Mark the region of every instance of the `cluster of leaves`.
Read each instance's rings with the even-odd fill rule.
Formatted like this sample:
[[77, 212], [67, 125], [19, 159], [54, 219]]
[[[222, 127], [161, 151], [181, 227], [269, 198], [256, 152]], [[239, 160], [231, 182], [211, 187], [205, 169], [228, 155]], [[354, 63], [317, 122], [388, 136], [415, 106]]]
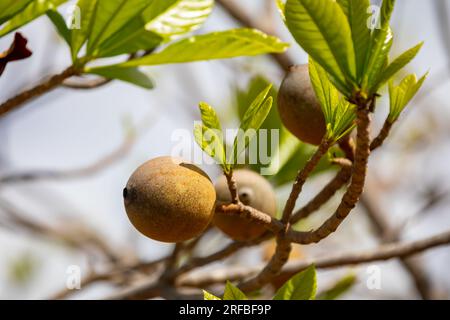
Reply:
[[[272, 134], [267, 134], [267, 146], [264, 146], [271, 161], [269, 164], [259, 159], [259, 151], [258, 154], [258, 162], [249, 165], [252, 170], [260, 173], [262, 168], [273, 174], [267, 177], [274, 186], [282, 186], [293, 181], [297, 175], [299, 167], [303, 167], [315, 151], [315, 148], [311, 145], [301, 142], [284, 127], [278, 113], [277, 102], [278, 90], [272, 87], [268, 95], [273, 98], [273, 106], [266, 119], [259, 129], [272, 130], [278, 130], [279, 141], [272, 147]], [[238, 117], [242, 121], [244, 116], [252, 102], [262, 90], [263, 90], [271, 83], [264, 76], [260, 75], [251, 79], [247, 87], [242, 89], [238, 88], [235, 89], [234, 100]], [[314, 171], [313, 175], [335, 168], [325, 156]], [[332, 148], [331, 153], [336, 154], [340, 154], [339, 148]], [[260, 143], [257, 148], [261, 148]]]
[[[74, 65], [79, 73], [95, 74], [111, 79], [119, 79], [146, 88], [152, 88], [153, 84], [146, 74], [139, 71], [139, 67], [166, 64], [257, 55], [268, 53], [285, 51], [288, 45], [275, 38], [253, 29], [236, 29], [195, 36], [180, 40], [176, 39], [198, 29], [206, 20], [214, 7], [214, 0], [79, 0], [69, 26], [56, 8], [68, 0], [7, 0], [0, 3], [0, 24], [4, 23], [0, 36], [11, 32], [43, 14], [47, 15], [69, 47]], [[99, 59], [116, 57], [127, 54], [131, 59], [122, 63], [115, 63], [102, 62], [102, 66], [94, 66]], [[152, 53], [160, 46], [165, 46], [160, 52]], [[144, 56], [134, 55], [139, 52], [145, 52]]]
[[243, 117], [237, 134], [234, 140], [231, 151], [227, 146], [220, 122], [214, 109], [206, 103], [200, 103], [199, 107], [201, 112], [202, 124], [195, 124], [194, 133], [195, 139], [197, 143], [202, 149], [206, 153], [217, 161], [221, 166], [225, 173], [230, 173], [237, 163], [239, 157], [247, 148], [252, 139], [255, 137], [271, 110], [273, 103], [273, 98], [269, 95], [272, 85], [270, 84], [259, 94], [249, 107]]
[[[356, 283], [356, 277], [352, 274], [348, 275], [339, 280], [333, 287], [317, 295], [317, 277], [315, 265], [313, 265], [295, 275], [287, 281], [284, 285], [279, 288], [273, 297], [273, 300], [333, 300], [345, 293]], [[248, 297], [238, 288], [228, 281], [225, 287], [224, 293], [222, 299], [204, 290], [204, 300], [248, 300]]]
[[[389, 56], [393, 41], [393, 33], [389, 23], [394, 8], [395, 0], [384, 0], [381, 7], [379, 17], [370, 16], [370, 0], [289, 0], [285, 1], [277, 0], [278, 4], [284, 20], [291, 33], [300, 46], [321, 66], [334, 86], [350, 101], [354, 100], [358, 96], [366, 99], [370, 99], [377, 95], [378, 90], [385, 84], [413, 59], [420, 50], [422, 43], [418, 44], [389, 63]], [[373, 17], [374, 23], [373, 29], [367, 22]]]
[[348, 102], [346, 98], [340, 96], [339, 92], [333, 85], [329, 79], [327, 74], [324, 69], [313, 60], [310, 58], [309, 65], [309, 71], [312, 85], [321, 107], [327, 128], [326, 138], [333, 143], [336, 142], [353, 130], [355, 126], [354, 121], [356, 117], [355, 106]]

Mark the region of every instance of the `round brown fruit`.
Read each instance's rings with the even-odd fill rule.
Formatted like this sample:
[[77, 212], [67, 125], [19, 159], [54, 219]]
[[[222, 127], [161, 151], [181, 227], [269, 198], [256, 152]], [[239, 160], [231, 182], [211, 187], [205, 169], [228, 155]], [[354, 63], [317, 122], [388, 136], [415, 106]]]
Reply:
[[166, 157], [160, 157], [149, 161], [140, 166], [131, 176], [123, 193], [126, 212], [133, 226], [144, 235], [152, 239], [164, 242], [182, 242], [198, 236], [204, 231], [213, 218], [216, 199], [215, 189], [209, 177], [199, 168], [178, 158]]
[[[238, 189], [240, 201], [247, 205], [275, 217], [277, 208], [275, 194], [272, 187], [269, 182], [256, 172], [244, 169], [234, 171], [233, 175], [236, 181]], [[265, 231], [264, 227], [241, 217], [222, 213], [216, 212], [213, 222], [215, 226], [231, 238], [238, 241], [248, 241], [253, 240], [262, 235]], [[223, 204], [230, 203], [231, 197], [225, 176], [221, 176], [215, 185], [218, 203]]]
[[326, 128], [324, 116], [311, 83], [307, 64], [291, 66], [281, 85], [278, 96], [278, 106], [280, 117], [283, 123], [288, 130], [303, 142], [315, 145], [319, 145], [326, 132]]

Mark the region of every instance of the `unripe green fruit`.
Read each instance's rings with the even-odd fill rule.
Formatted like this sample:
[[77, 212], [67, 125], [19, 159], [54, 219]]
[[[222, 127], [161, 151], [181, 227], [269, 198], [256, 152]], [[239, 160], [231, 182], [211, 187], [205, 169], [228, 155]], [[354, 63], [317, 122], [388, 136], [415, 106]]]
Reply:
[[[240, 201], [245, 204], [270, 215], [275, 216], [277, 208], [275, 194], [272, 187], [269, 182], [256, 172], [249, 170], [244, 169], [240, 170], [236, 170], [233, 174], [237, 184]], [[263, 234], [266, 230], [264, 227], [246, 219], [238, 216], [216, 212], [213, 222], [215, 226], [231, 238], [238, 241], [249, 241], [257, 238]], [[231, 202], [231, 197], [226, 178], [223, 176], [216, 182], [215, 189], [216, 187], [217, 200], [219, 204], [226, 204]]]
[[164, 242], [182, 242], [200, 235], [206, 228], [213, 218], [216, 199], [215, 189], [208, 176], [199, 168], [178, 158], [166, 157], [160, 157], [149, 161], [140, 166], [131, 176], [124, 191], [124, 201], [127, 214], [134, 227], [143, 234], [152, 239]]
[[311, 83], [307, 64], [292, 66], [285, 77], [281, 85], [278, 96], [278, 106], [280, 117], [285, 127], [300, 140], [306, 143], [316, 145], [320, 144], [326, 132], [326, 126], [324, 116]]

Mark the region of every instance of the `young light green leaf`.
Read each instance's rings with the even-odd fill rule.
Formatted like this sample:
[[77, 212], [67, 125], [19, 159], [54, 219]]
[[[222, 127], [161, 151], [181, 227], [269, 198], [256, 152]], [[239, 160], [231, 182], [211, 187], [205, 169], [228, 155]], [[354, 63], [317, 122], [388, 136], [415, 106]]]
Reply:
[[314, 300], [315, 298], [317, 288], [316, 271], [313, 265], [304, 270], [293, 277], [282, 286], [277, 292], [273, 299], [276, 300]]
[[411, 61], [412, 61], [417, 54], [420, 50], [423, 44], [423, 41], [417, 45], [403, 53], [392, 62], [387, 67], [383, 72], [378, 80], [375, 83], [373, 87], [378, 88], [385, 83], [391, 78], [399, 71]]
[[241, 153], [245, 150], [256, 135], [258, 130], [264, 122], [270, 112], [271, 108], [273, 104], [273, 97], [268, 97], [262, 104], [255, 107], [252, 113], [247, 113], [244, 117], [244, 119], [239, 129], [236, 137], [234, 141], [233, 148], [232, 158], [233, 160], [232, 164], [237, 164], [237, 160]]
[[369, 50], [370, 54], [367, 64], [365, 68], [365, 74], [363, 80], [363, 89], [367, 90], [369, 94], [376, 93], [377, 88], [376, 83], [383, 71], [387, 66], [388, 59], [389, 55], [392, 45], [393, 41], [393, 36], [392, 31], [389, 26], [385, 29], [378, 29], [374, 31], [374, 32]]
[[59, 35], [64, 39], [66, 43], [70, 46], [71, 42], [71, 31], [67, 26], [66, 22], [63, 16], [56, 10], [48, 10], [46, 14], [55, 27]]
[[285, 12], [286, 1], [284, 0], [275, 0], [276, 2], [277, 8], [281, 16], [283, 21], [286, 21]]
[[108, 79], [117, 79], [126, 82], [148, 89], [152, 89], [154, 86], [152, 80], [148, 76], [141, 72], [136, 68], [121, 68], [113, 66], [108, 67], [96, 68], [90, 68], [92, 69], [86, 68], [85, 71], [86, 73], [99, 75]]
[[229, 168], [226, 161], [225, 150], [222, 140], [219, 134], [218, 130], [209, 128], [202, 124], [196, 124], [194, 127], [194, 134], [195, 140], [202, 150], [220, 164], [225, 172], [229, 172]]
[[327, 290], [321, 293], [317, 296], [317, 300], [334, 300], [338, 298], [352, 289], [352, 287], [356, 284], [357, 278], [355, 274], [349, 274], [342, 278], [330, 288]]
[[370, 0], [339, 0], [337, 1], [342, 8], [348, 19], [351, 31], [355, 53], [356, 71], [357, 82], [359, 83], [362, 78], [370, 44], [370, 30], [367, 25], [367, 21], [369, 17], [368, 10], [370, 6]]
[[140, 58], [121, 64], [124, 67], [130, 67], [144, 65], [156, 65], [218, 59], [223, 59], [241, 56], [250, 56], [285, 51], [288, 45], [282, 42], [277, 38], [265, 34], [259, 31], [251, 29], [236, 29], [225, 31], [196, 36], [173, 43], [160, 52]]
[[336, 88], [331, 83], [325, 70], [312, 59], [310, 57], [309, 62], [309, 72], [312, 85], [316, 95], [322, 108], [322, 110], [326, 119], [331, 119], [332, 111], [339, 102], [339, 94]]
[[355, 56], [350, 27], [348, 20], [341, 8], [334, 0], [287, 0], [285, 11], [286, 17], [286, 23], [292, 35], [302, 48], [332, 76], [332, 80], [338, 83], [337, 87], [342, 90], [344, 95], [349, 96], [353, 88], [352, 84], [356, 81], [356, 69]]
[[[177, 1], [171, 1], [174, 3], [168, 7], [146, 24], [145, 29], [156, 33], [162, 36], [167, 40], [173, 39], [175, 37], [189, 33], [199, 28], [209, 16], [212, 11], [214, 4], [214, 0], [179, 0]], [[157, 2], [167, 2], [167, 0], [157, 0], [149, 10], [155, 12], [155, 6], [161, 7], [162, 5]]]
[[353, 129], [356, 115], [354, 106], [347, 102], [346, 98], [340, 98], [337, 90], [331, 83], [325, 70], [312, 59], [309, 62], [309, 67], [311, 82], [322, 109], [327, 127], [327, 133], [330, 140], [337, 141], [345, 134]]
[[383, 0], [382, 2], [382, 6], [380, 12], [380, 23], [381, 29], [384, 29], [389, 26], [389, 24], [394, 8], [396, 0]]
[[73, 61], [76, 61], [79, 52], [88, 38], [91, 32], [93, 23], [93, 18], [95, 14], [97, 8], [98, 0], [79, 0], [76, 5], [76, 7], [80, 16], [73, 18], [80, 18], [79, 24], [80, 23], [79, 27], [72, 30], [71, 46], [72, 58]]
[[265, 89], [261, 91], [258, 95], [252, 102], [248, 109], [246, 111], [243, 117], [241, 122], [241, 126], [240, 126], [244, 131], [250, 128], [256, 129], [260, 128], [250, 127], [249, 123], [255, 116], [259, 111], [264, 102], [268, 95], [272, 87], [272, 84], [268, 84]]
[[4, 24], [0, 32], [0, 37], [4, 36], [14, 31], [44, 14], [50, 10], [55, 10], [58, 6], [67, 1], [68, 0], [35, 0], [18, 13], [14, 15], [14, 17]]
[[205, 290], [201, 290], [203, 291], [204, 300], [221, 300], [220, 298], [210, 293]]
[[199, 103], [199, 107], [201, 114], [202, 121], [204, 126], [211, 129], [215, 129], [221, 132], [222, 131], [220, 122], [216, 113], [213, 107], [208, 104], [204, 102]]
[[227, 281], [224, 293], [223, 300], [248, 300], [248, 299], [244, 293], [238, 288], [231, 283], [232, 282]]
[[341, 98], [339, 102], [335, 108], [331, 121], [327, 124], [329, 124], [330, 132], [329, 130], [330, 139], [335, 142], [339, 140], [343, 137], [348, 134], [353, 130], [356, 125], [355, 121], [356, 117], [356, 107], [348, 102], [345, 98]]
[[132, 20], [140, 16], [145, 8], [149, 6], [152, 0], [97, 0], [97, 8], [93, 20], [92, 28], [88, 38], [88, 46], [87, 50], [88, 54], [96, 54], [96, 50], [101, 44], [115, 33], [125, 26]]
[[398, 86], [394, 85], [393, 81], [390, 81], [389, 85], [390, 107], [390, 112], [388, 117], [388, 121], [392, 123], [397, 120], [401, 113], [416, 94], [423, 84], [428, 74], [428, 72], [418, 80], [415, 74], [408, 75], [402, 80]]
[[384, 0], [380, 12], [380, 28], [374, 30], [371, 39], [369, 50], [369, 56], [364, 69], [364, 75], [362, 85], [363, 89], [367, 90], [369, 95], [376, 93], [377, 89], [377, 80], [380, 78], [383, 71], [387, 66], [389, 54], [392, 46], [393, 38], [392, 31], [389, 24], [390, 20], [395, 4], [395, 0]]

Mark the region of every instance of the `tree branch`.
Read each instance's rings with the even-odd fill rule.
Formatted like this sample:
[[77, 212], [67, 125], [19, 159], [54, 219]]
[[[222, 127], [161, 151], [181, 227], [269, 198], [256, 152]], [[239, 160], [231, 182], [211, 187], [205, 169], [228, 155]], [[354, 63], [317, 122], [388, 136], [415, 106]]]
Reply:
[[281, 222], [284, 226], [283, 230], [280, 231], [277, 236], [277, 244], [275, 252], [265, 268], [257, 275], [253, 278], [239, 285], [240, 289], [247, 292], [256, 290], [266, 284], [280, 271], [284, 264], [288, 261], [291, 250], [291, 241], [286, 236], [287, 233], [290, 226], [289, 222], [297, 200], [308, 177], [318, 164], [320, 160], [327, 151], [331, 145], [329, 141], [325, 137], [312, 157], [306, 164], [304, 168], [300, 170], [294, 183], [290, 195], [283, 211]]
[[31, 89], [25, 91], [12, 98], [0, 105], [0, 118], [4, 116], [8, 113], [17, 109], [27, 102], [41, 95], [54, 89], [63, 83], [63, 81], [79, 73], [75, 67], [71, 66], [59, 74], [52, 77], [43, 83]]
[[390, 132], [393, 125], [393, 123], [387, 119], [386, 120], [380, 132], [376, 138], [372, 141], [371, 146], [370, 145], [371, 150], [374, 150], [380, 147], [384, 142], [388, 136]]
[[[333, 256], [313, 258], [306, 261], [289, 262], [282, 271], [279, 276], [285, 278], [289, 278], [313, 265], [318, 269], [325, 269], [369, 263], [379, 261], [384, 261], [396, 258], [404, 258], [413, 256], [427, 250], [434, 249], [441, 246], [446, 246], [450, 244], [450, 230], [443, 233], [419, 240], [403, 243], [395, 243], [382, 245], [370, 250], [348, 252], [344, 252]], [[180, 279], [178, 283], [181, 286], [203, 288], [213, 284], [224, 283], [227, 281], [239, 280], [247, 277], [251, 277], [259, 271], [261, 267], [247, 268], [237, 267], [239, 268], [231, 268], [213, 273], [204, 274], [201, 276], [188, 274]]]
[[317, 243], [328, 236], [335, 231], [355, 206], [359, 199], [364, 187], [368, 160], [370, 153], [370, 140], [369, 131], [371, 122], [369, 112], [369, 108], [360, 108], [357, 112], [357, 142], [355, 160], [353, 170], [352, 179], [347, 191], [344, 195], [341, 202], [333, 216], [324, 222], [317, 230], [308, 232], [300, 232], [289, 230], [288, 238], [293, 242], [303, 244]]

